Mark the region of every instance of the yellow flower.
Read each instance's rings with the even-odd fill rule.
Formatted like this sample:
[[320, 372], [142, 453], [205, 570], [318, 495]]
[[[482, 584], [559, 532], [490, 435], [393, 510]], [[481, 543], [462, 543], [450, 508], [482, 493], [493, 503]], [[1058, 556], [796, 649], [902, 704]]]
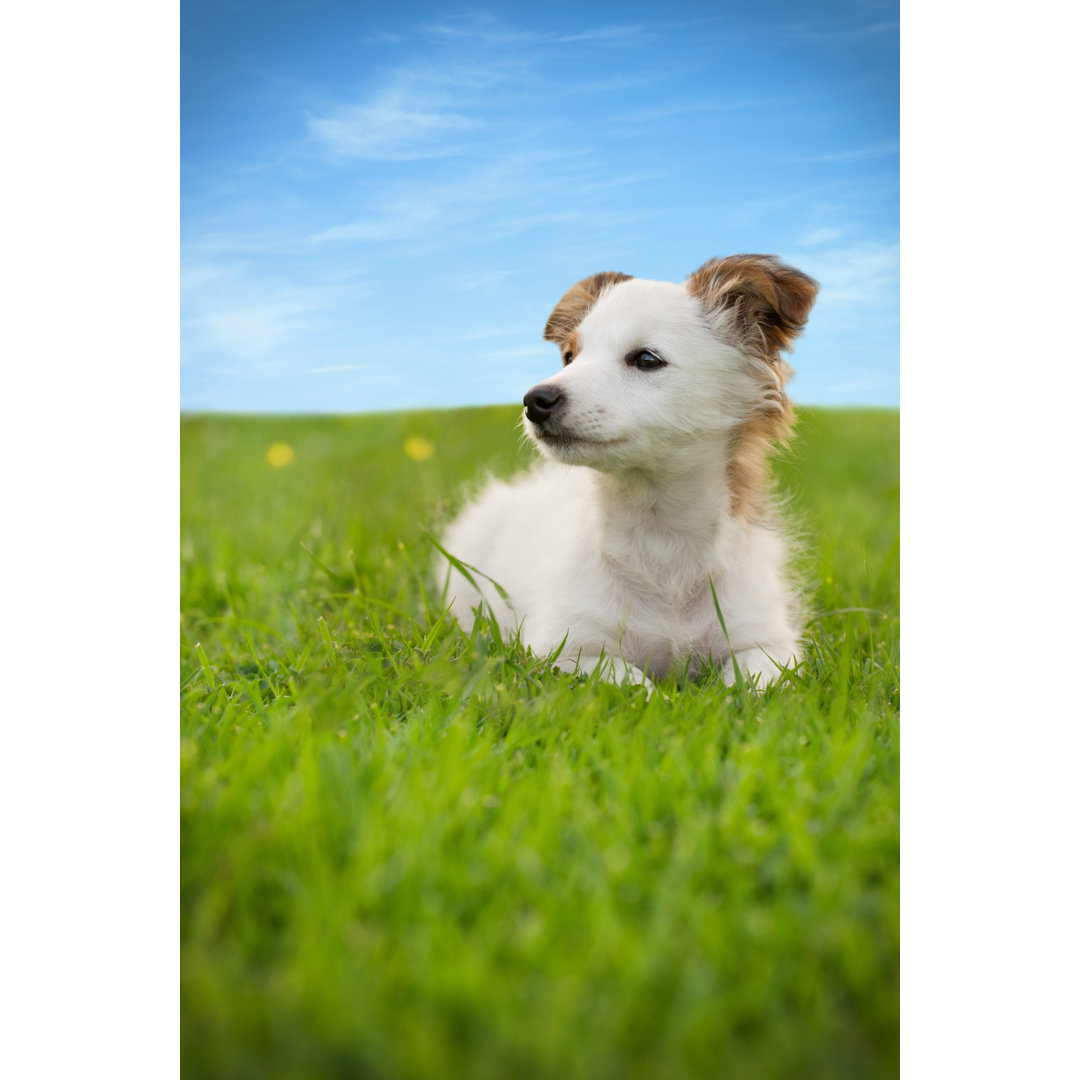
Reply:
[[292, 463], [295, 457], [295, 452], [291, 446], [285, 443], [274, 443], [269, 448], [266, 455], [266, 459], [271, 466], [275, 468], [281, 468], [287, 466]]
[[425, 461], [434, 453], [435, 447], [430, 441], [420, 435], [412, 435], [405, 439], [404, 449], [407, 456], [416, 461]]

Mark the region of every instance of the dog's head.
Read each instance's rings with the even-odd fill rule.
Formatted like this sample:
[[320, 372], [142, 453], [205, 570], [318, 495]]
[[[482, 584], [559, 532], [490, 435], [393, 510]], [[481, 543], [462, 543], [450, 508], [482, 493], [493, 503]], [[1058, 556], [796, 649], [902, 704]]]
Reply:
[[576, 283], [559, 301], [545, 326], [544, 337], [559, 346], [564, 369], [525, 394], [525, 429], [547, 455], [569, 463], [589, 465], [606, 471], [653, 470], [678, 462], [692, 468], [696, 462], [723, 452], [731, 463], [737, 461], [747, 440], [767, 445], [786, 436], [792, 415], [784, 388], [791, 370], [781, 356], [803, 327], [818, 290], [815, 281], [770, 255], [739, 255], [707, 262], [680, 284], [644, 280], [617, 273], [600, 273]]

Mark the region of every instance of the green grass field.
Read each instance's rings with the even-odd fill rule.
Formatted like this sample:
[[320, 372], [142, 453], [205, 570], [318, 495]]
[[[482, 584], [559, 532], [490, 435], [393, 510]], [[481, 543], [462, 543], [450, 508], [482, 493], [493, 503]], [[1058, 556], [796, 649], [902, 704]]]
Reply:
[[186, 418], [182, 424], [181, 988], [183, 1075], [192, 1078], [683, 1078], [873, 1078], [898, 1074], [899, 940], [898, 614], [899, 418], [895, 412], [802, 410], [797, 440], [775, 469], [802, 532], [815, 615], [806, 665], [789, 684], [758, 694], [724, 687], [713, 670], [690, 686], [664, 680], [665, 696], [562, 676], [487, 625], [464, 629], [442, 616], [425, 529], [437, 531], [485, 470], [505, 475], [529, 462], [515, 435], [516, 408], [333, 418]]

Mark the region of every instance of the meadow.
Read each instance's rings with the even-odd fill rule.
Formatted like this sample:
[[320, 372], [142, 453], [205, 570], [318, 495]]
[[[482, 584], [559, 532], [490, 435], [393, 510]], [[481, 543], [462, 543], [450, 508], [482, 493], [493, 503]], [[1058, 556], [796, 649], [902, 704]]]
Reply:
[[763, 693], [725, 687], [714, 669], [686, 686], [665, 678], [660, 695], [564, 675], [486, 622], [464, 627], [445, 614], [429, 570], [437, 531], [484, 473], [509, 474], [531, 460], [515, 435], [516, 407], [344, 417], [185, 417], [181, 426], [181, 1071], [193, 1078], [619, 1078], [871, 1078], [897, 1075], [899, 1051], [899, 417], [894, 411], [801, 409], [797, 439], [773, 470], [805, 542], [801, 561], [813, 608], [806, 662], [795, 676]]

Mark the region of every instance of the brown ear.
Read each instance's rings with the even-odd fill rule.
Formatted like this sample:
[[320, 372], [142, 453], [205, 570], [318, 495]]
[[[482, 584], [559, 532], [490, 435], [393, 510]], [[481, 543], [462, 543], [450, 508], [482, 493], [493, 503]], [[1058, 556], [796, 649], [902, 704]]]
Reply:
[[605, 289], [622, 281], [629, 280], [631, 276], [616, 272], [600, 272], [580, 281], [564, 294], [553, 310], [546, 324], [543, 335], [544, 339], [560, 343], [566, 342]]
[[685, 279], [688, 293], [701, 300], [708, 311], [716, 313], [729, 310], [733, 313], [736, 329], [755, 351], [763, 349], [766, 358], [776, 359], [781, 349], [789, 349], [804, 326], [818, 290], [818, 283], [805, 274], [781, 262], [775, 255], [743, 254], [709, 261]]

